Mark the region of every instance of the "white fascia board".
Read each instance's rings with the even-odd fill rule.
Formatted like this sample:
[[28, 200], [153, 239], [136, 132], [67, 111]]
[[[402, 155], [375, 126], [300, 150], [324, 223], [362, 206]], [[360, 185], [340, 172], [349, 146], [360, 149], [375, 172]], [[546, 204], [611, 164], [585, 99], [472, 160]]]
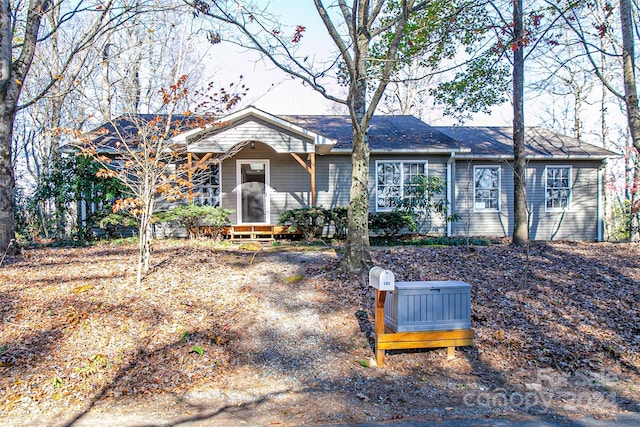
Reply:
[[[606, 159], [609, 157], [598, 155], [599, 156], [589, 155], [564, 155], [560, 156], [556, 155], [526, 155], [524, 159], [531, 160], [588, 160], [601, 161]], [[460, 160], [514, 160], [514, 155], [484, 155], [464, 154], [455, 157]]]
[[[402, 155], [411, 154], [442, 154], [451, 155], [452, 153], [456, 153], [456, 158], [458, 158], [459, 153], [466, 153], [470, 151], [467, 149], [422, 149], [418, 150], [406, 149], [386, 149], [384, 150], [371, 150], [369, 154], [404, 154]], [[352, 149], [347, 149], [344, 148], [340, 149], [335, 149], [331, 152], [338, 154], [346, 153], [352, 153]]]

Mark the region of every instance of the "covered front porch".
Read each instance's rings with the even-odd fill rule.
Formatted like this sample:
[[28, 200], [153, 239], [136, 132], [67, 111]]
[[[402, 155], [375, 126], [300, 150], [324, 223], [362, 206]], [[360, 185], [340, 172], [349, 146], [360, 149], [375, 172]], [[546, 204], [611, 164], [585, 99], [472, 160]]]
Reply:
[[225, 230], [225, 235], [232, 239], [273, 239], [279, 236], [291, 236], [287, 229], [278, 225], [279, 214], [290, 209], [315, 206], [317, 201], [316, 174], [316, 156], [328, 153], [335, 143], [283, 120], [255, 109], [250, 108], [226, 118], [224, 123], [210, 128], [189, 131], [174, 138], [185, 144], [188, 179], [193, 185], [188, 196], [188, 202], [204, 205], [217, 206], [234, 212], [229, 216], [232, 225]]

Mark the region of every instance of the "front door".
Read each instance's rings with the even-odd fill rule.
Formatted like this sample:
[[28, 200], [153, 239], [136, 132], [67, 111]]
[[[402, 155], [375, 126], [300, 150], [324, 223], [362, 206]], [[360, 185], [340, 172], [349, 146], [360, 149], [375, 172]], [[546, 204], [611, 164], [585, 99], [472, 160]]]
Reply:
[[269, 164], [268, 160], [237, 160], [237, 166], [238, 198], [237, 203], [240, 223], [267, 223], [269, 216], [269, 199], [268, 195], [269, 181]]

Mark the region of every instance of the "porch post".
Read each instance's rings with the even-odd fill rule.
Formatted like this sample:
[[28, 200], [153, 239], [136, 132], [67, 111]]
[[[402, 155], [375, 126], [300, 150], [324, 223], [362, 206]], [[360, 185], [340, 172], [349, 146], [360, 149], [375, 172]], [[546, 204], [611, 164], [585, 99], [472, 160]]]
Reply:
[[311, 203], [312, 207], [315, 207], [316, 203], [316, 192], [315, 171], [315, 154], [313, 151], [310, 155], [310, 161], [311, 165], [310, 169], [311, 191]]
[[311, 207], [315, 206], [316, 199], [315, 178], [315, 153], [309, 153], [310, 166], [305, 163], [296, 153], [291, 152], [290, 154], [310, 175], [311, 197]]
[[192, 180], [193, 176], [192, 159], [192, 153], [187, 153], [187, 158], [188, 170], [187, 170], [189, 186], [188, 193], [188, 201], [190, 205], [193, 201], [193, 184]]

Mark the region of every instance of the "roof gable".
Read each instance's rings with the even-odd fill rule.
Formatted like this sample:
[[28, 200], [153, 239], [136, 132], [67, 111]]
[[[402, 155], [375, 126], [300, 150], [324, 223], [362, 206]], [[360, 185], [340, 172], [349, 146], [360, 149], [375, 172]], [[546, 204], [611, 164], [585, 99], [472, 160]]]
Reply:
[[287, 128], [283, 128], [270, 122], [252, 116], [248, 116], [230, 125], [227, 125], [196, 136], [187, 141], [187, 151], [197, 153], [217, 152], [221, 153], [226, 152], [235, 146], [247, 141], [259, 141], [268, 145], [275, 151], [279, 153], [306, 153], [313, 152], [315, 147], [315, 138], [308, 135], [302, 135]]
[[[265, 112], [251, 106], [221, 118], [209, 126], [188, 131], [173, 138], [177, 142], [183, 142], [188, 145], [202, 140], [215, 139], [215, 135], [225, 132], [231, 129], [237, 130], [234, 135], [235, 139], [243, 136], [252, 140], [259, 140], [260, 136], [267, 135], [266, 129], [278, 131], [284, 135], [288, 135], [292, 139], [285, 138], [273, 147], [277, 152], [303, 152], [314, 151], [309, 149], [308, 144], [311, 143], [315, 150], [323, 154], [329, 151], [337, 142], [326, 135], [314, 131]], [[251, 126], [246, 126], [250, 122], [255, 122], [262, 132], [256, 130], [250, 131]], [[232, 145], [242, 142], [236, 139]]]

